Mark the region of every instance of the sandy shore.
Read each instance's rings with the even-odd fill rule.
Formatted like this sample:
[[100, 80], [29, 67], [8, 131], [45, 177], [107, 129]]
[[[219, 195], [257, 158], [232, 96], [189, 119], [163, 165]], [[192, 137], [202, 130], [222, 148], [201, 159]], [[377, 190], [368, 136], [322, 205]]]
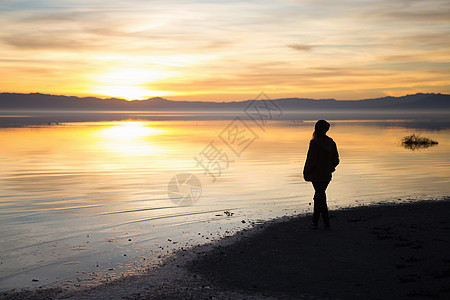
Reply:
[[383, 205], [348, 209], [331, 212], [332, 229], [309, 230], [310, 217], [287, 217], [257, 225], [253, 228], [210, 244], [179, 251], [160, 266], [141, 276], [129, 277], [86, 290], [80, 290], [57, 287], [30, 291], [0, 293], [0, 298], [11, 299], [407, 299], [450, 299], [450, 199], [445, 200], [395, 205]]

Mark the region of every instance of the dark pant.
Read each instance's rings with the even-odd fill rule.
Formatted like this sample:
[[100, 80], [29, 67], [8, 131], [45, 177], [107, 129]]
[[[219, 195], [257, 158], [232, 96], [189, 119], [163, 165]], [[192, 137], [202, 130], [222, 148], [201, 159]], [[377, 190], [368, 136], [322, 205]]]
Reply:
[[317, 226], [320, 216], [321, 213], [322, 215], [325, 226], [329, 226], [330, 225], [329, 221], [328, 210], [326, 200], [326, 194], [325, 192], [330, 181], [326, 181], [328, 182], [312, 182], [313, 186], [315, 190], [314, 199], [314, 203], [313, 224]]

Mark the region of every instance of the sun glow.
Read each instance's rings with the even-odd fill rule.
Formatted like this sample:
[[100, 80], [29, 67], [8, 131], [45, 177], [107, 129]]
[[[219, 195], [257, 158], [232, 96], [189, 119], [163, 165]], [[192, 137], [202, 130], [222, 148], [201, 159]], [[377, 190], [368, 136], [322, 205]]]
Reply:
[[133, 69], [120, 69], [100, 74], [93, 76], [93, 81], [98, 83], [90, 92], [95, 94], [114, 97], [124, 98], [130, 100], [142, 100], [151, 97], [175, 94], [174, 92], [154, 90], [147, 87], [153, 82], [159, 81], [174, 75], [174, 73], [158, 70], [139, 69], [135, 68]]

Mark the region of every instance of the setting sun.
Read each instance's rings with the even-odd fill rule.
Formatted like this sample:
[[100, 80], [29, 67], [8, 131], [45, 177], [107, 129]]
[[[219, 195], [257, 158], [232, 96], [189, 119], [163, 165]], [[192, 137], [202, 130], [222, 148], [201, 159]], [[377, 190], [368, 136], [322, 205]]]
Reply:
[[120, 69], [96, 75], [91, 79], [98, 84], [89, 92], [98, 95], [123, 98], [130, 100], [142, 100], [151, 97], [168, 95], [175, 93], [166, 91], [153, 90], [147, 87], [150, 83], [170, 77], [173, 73], [165, 71], [157, 70], [157, 71], [145, 69], [139, 69], [135, 68], [133, 69]]
[[92, 91], [93, 94], [112, 97], [119, 98], [123, 98], [129, 100], [141, 100], [146, 99], [152, 97], [162, 96], [170, 94], [174, 94], [173, 93], [161, 91], [156, 91], [150, 90], [144, 87], [128, 85], [123, 86], [114, 86], [104, 87], [97, 90]]

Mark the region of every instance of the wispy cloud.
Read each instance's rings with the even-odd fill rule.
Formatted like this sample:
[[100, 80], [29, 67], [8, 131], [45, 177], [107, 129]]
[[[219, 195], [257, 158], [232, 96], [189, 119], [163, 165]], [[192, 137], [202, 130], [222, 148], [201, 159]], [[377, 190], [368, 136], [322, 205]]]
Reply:
[[318, 47], [313, 45], [297, 44], [289, 44], [291, 45], [286, 46], [290, 48], [301, 52], [306, 51], [311, 51], [314, 47]]

